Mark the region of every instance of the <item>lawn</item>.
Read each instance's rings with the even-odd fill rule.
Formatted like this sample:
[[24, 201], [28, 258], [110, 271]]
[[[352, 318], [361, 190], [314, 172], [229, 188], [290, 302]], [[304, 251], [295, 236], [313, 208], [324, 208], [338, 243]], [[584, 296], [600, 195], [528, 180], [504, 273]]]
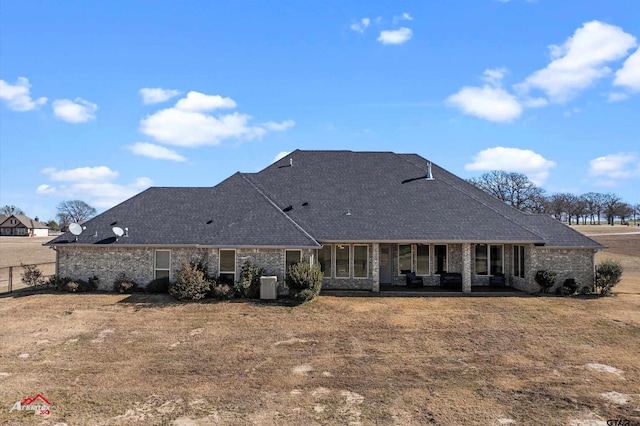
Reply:
[[[163, 295], [68, 294], [18, 292], [0, 297], [0, 343], [0, 423], [87, 424], [355, 424], [606, 425], [608, 419], [627, 419], [631, 425], [640, 421], [640, 235], [593, 237], [611, 247], [597, 256], [618, 258], [626, 267], [624, 281], [615, 289], [617, 296], [601, 298], [518, 297], [450, 298], [350, 298], [322, 296], [310, 304], [297, 307], [255, 302], [178, 303]], [[9, 411], [16, 401], [39, 394], [51, 401], [51, 416], [35, 419], [33, 413]]]

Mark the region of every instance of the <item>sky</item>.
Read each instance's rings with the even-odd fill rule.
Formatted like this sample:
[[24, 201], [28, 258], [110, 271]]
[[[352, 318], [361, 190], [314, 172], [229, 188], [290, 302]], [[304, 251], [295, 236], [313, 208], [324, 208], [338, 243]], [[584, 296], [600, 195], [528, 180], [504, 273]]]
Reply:
[[612, 192], [631, 204], [640, 203], [640, 19], [637, 0], [603, 0], [331, 1], [62, 1], [1, 0], [0, 5], [0, 205], [17, 205], [33, 218], [53, 219], [60, 201], [81, 199], [101, 212], [152, 186], [213, 186], [236, 172], [257, 172], [294, 149], [414, 152], [467, 180], [494, 169], [523, 173], [548, 193]]

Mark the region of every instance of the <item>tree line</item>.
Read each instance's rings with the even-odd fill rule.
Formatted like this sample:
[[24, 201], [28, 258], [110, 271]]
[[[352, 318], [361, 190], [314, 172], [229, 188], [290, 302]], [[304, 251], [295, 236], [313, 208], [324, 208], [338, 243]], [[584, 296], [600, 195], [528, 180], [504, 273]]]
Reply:
[[601, 224], [601, 220], [605, 219], [607, 224], [614, 224], [617, 218], [623, 224], [627, 224], [630, 219], [636, 220], [640, 215], [640, 204], [633, 205], [622, 200], [618, 195], [611, 193], [590, 192], [580, 195], [568, 193], [555, 193], [547, 195], [545, 191], [537, 186], [525, 175], [517, 172], [493, 171], [484, 174], [477, 178], [467, 180], [472, 184], [508, 204], [522, 211], [552, 215], [558, 220], [572, 224]]

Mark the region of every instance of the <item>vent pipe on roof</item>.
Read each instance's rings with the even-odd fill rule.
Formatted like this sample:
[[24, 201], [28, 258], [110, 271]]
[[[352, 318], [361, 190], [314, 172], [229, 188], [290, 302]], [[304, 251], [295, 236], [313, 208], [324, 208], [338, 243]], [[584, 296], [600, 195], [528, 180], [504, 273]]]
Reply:
[[426, 179], [429, 180], [433, 180], [434, 178], [432, 172], [432, 166], [431, 162], [428, 162], [427, 165], [427, 170]]
[[289, 166], [292, 167], [293, 165], [293, 159], [292, 158], [288, 159], [290, 160], [289, 163], [290, 163]]

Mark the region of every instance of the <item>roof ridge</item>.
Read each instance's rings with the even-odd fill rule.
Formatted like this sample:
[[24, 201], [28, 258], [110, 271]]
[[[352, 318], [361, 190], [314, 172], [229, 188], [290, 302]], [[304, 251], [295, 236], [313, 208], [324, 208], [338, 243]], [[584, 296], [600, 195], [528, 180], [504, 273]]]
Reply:
[[299, 230], [305, 235], [321, 247], [321, 244], [311, 235], [280, 208], [279, 208], [277, 204], [272, 200], [249, 179], [244, 173], [238, 172], [241, 177], [263, 197], [281, 214], [285, 217]]

